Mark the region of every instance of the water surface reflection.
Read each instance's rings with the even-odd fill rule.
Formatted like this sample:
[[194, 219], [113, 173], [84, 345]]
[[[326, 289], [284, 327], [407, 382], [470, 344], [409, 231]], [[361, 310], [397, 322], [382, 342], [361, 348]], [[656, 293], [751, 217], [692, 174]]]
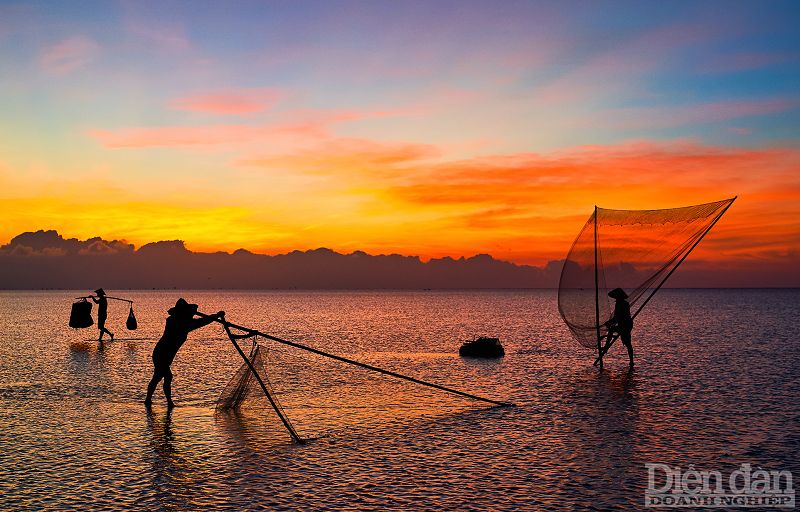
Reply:
[[[645, 463], [652, 462], [719, 470], [727, 474], [743, 462], [800, 475], [800, 402], [799, 291], [661, 291], [636, 320], [636, 369], [627, 372], [627, 353], [613, 346], [603, 371], [591, 366], [593, 354], [579, 350], [558, 318], [555, 290], [520, 291], [406, 292], [127, 292], [136, 303], [139, 327], [134, 340], [107, 342], [102, 350], [82, 332], [65, 327], [74, 292], [0, 292], [0, 307], [14, 314], [0, 316], [0, 509], [202, 510], [539, 510], [640, 508], [646, 483]], [[150, 412], [141, 404], [152, 367], [149, 355], [176, 296], [184, 296], [207, 311], [225, 310], [232, 321], [246, 319], [255, 328], [351, 358], [474, 394], [517, 403], [517, 408], [491, 408], [457, 397], [365, 372], [279, 346], [269, 346], [268, 371], [277, 396], [300, 434], [316, 439], [306, 445], [295, 445], [264, 401], [254, 400], [236, 413], [217, 413], [214, 408], [219, 393], [242, 362], [221, 330], [192, 334], [173, 365], [175, 410], [156, 403]], [[507, 356], [494, 362], [458, 358], [459, 343], [485, 333], [502, 339]], [[124, 314], [116, 319], [111, 311], [109, 329], [124, 332]]]

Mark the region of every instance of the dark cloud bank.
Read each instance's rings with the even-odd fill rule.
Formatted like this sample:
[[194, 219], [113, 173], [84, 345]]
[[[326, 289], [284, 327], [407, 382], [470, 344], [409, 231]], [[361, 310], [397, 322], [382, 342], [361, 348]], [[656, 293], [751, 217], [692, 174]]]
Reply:
[[234, 252], [196, 253], [187, 250], [182, 241], [162, 241], [144, 245], [137, 250], [131, 244], [94, 238], [84, 241], [62, 238], [55, 230], [22, 233], [0, 248], [0, 289], [87, 289], [101, 286], [110, 289], [149, 289], [154, 288], [203, 289], [403, 289], [544, 288], [557, 287], [563, 261], [551, 261], [543, 268], [501, 261], [485, 254], [457, 259], [447, 257], [423, 262], [416, 256], [386, 255], [373, 256], [359, 251], [346, 255], [323, 248], [274, 256], [260, 255], [241, 249]]

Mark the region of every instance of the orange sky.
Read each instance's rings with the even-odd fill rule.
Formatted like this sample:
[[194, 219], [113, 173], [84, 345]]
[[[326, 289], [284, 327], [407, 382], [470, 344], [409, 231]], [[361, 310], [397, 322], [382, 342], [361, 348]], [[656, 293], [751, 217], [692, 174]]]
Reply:
[[[486, 253], [512, 261], [539, 265], [563, 257], [594, 206], [618, 209], [652, 209], [703, 203], [739, 195], [738, 200], [694, 254], [710, 259], [786, 257], [800, 245], [800, 190], [798, 172], [800, 149], [743, 150], [679, 141], [669, 143], [635, 142], [619, 145], [578, 147], [542, 154], [522, 154], [441, 161], [436, 146], [338, 139], [317, 149], [256, 159], [237, 159], [229, 164], [237, 186], [221, 184], [215, 191], [212, 178], [202, 179], [186, 188], [172, 180], [153, 178], [143, 183], [118, 183], [95, 172], [60, 178], [40, 171], [34, 185], [3, 169], [3, 189], [20, 197], [0, 202], [8, 215], [3, 225], [3, 238], [47, 226], [66, 237], [124, 239], [138, 246], [154, 240], [183, 239], [192, 251], [232, 251], [238, 248], [273, 254], [324, 246], [340, 252], [397, 253], [434, 257]], [[266, 185], [279, 174], [281, 191]]]
[[417, 18], [397, 17], [402, 8], [388, 3], [359, 13], [377, 22], [342, 32], [353, 12], [333, 2], [324, 13], [263, 6], [231, 9], [223, 25], [201, 8], [161, 15], [132, 5], [109, 5], [87, 17], [69, 8], [51, 12], [34, 2], [28, 11], [0, 7], [0, 64], [5, 69], [0, 88], [0, 244], [22, 232], [55, 229], [64, 237], [122, 239], [139, 246], [152, 241], [181, 239], [193, 252], [243, 249], [270, 254], [326, 247], [338, 252], [399, 253], [423, 258], [489, 253], [496, 258], [537, 265], [563, 258], [595, 205], [615, 209], [651, 209], [675, 207], [740, 197], [691, 257], [743, 267], [764, 264], [795, 269], [800, 263], [800, 101], [793, 78], [800, 76], [796, 26], [778, 11], [739, 5], [722, 13], [680, 1], [671, 9], [632, 10], [609, 19], [604, 11], [575, 18], [567, 9], [532, 4], [494, 11], [477, 2], [470, 10], [429, 8]]

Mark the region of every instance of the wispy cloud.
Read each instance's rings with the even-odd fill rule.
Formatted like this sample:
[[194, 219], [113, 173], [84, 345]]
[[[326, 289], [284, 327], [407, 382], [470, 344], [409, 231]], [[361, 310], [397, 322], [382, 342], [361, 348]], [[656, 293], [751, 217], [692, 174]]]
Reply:
[[63, 74], [86, 65], [94, 59], [100, 54], [100, 46], [92, 40], [81, 36], [76, 36], [67, 39], [56, 45], [47, 48], [42, 55], [41, 60], [42, 67], [48, 72], [54, 74]]
[[420, 115], [429, 112], [432, 108], [420, 105], [402, 108], [386, 109], [382, 109], [379, 107], [374, 107], [338, 109], [295, 109], [277, 113], [275, 114], [275, 118], [282, 123], [315, 122], [325, 122], [354, 121], [368, 119]]
[[[91, 130], [85, 134], [97, 140], [106, 149], [168, 147], [181, 148], [196, 148], [212, 151], [245, 150], [256, 153], [259, 147], [268, 148], [281, 145], [288, 150], [311, 145], [317, 146], [335, 139], [328, 126], [337, 122], [412, 115], [420, 111], [415, 108], [380, 111], [372, 111], [368, 109], [294, 109], [275, 114], [276, 122], [252, 126], [242, 124], [153, 127], [133, 127], [116, 130]], [[246, 98], [241, 95], [207, 95], [186, 97], [180, 104], [185, 109], [212, 110], [216, 113], [249, 113], [259, 108], [258, 101], [269, 102], [285, 95], [285, 91], [263, 93], [259, 101], [254, 94]]]
[[735, 72], [759, 69], [779, 64], [800, 61], [800, 53], [794, 52], [738, 52], [716, 55], [703, 64], [701, 71], [708, 73], [722, 73]]
[[122, 6], [124, 15], [124, 29], [136, 39], [138, 43], [147, 47], [161, 52], [182, 53], [192, 48], [185, 23], [178, 17], [157, 15], [157, 10], [150, 8], [146, 2], [124, 2]]
[[429, 144], [390, 142], [380, 142], [362, 139], [344, 139], [340, 138], [321, 143], [313, 149], [301, 150], [294, 154], [282, 155], [266, 155], [262, 157], [236, 159], [233, 164], [237, 166], [271, 168], [279, 168], [305, 174], [323, 174], [343, 176], [370, 176], [374, 180], [386, 179], [405, 175], [408, 171], [408, 166], [422, 160], [441, 157], [443, 152], [437, 147]]
[[236, 149], [255, 142], [266, 145], [275, 144], [297, 145], [310, 140], [318, 140], [331, 135], [318, 124], [308, 124], [293, 126], [261, 126], [231, 125], [177, 126], [159, 128], [147, 127], [122, 129], [118, 131], [96, 130], [87, 132], [88, 135], [98, 140], [104, 149], [171, 147], [197, 147], [215, 151]]
[[604, 40], [600, 40], [597, 47], [570, 55], [570, 65], [565, 66], [563, 71], [533, 91], [533, 97], [542, 104], [553, 105], [581, 102], [602, 102], [607, 98], [614, 98], [622, 95], [638, 98], [645, 97], [651, 94], [644, 82], [645, 74], [664, 66], [684, 47], [710, 37], [707, 31], [700, 25], [670, 25], [649, 30], [624, 32]]
[[280, 88], [227, 88], [212, 90], [200, 90], [172, 99], [169, 104], [170, 110], [181, 110], [201, 112], [209, 112], [219, 114], [246, 114], [267, 111], [273, 108], [278, 101], [291, 95], [288, 90]]

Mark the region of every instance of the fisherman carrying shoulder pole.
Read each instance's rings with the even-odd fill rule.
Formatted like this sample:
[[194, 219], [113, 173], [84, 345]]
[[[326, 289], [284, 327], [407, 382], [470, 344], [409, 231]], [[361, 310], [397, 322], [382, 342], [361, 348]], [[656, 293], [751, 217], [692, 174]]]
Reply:
[[96, 296], [89, 296], [94, 303], [98, 304], [98, 311], [97, 326], [99, 330], [99, 336], [98, 341], [102, 342], [104, 333], [108, 333], [112, 342], [114, 338], [113, 334], [107, 329], [105, 328], [105, 324], [107, 317], [108, 303], [105, 292], [101, 287], [95, 291]]
[[[99, 330], [99, 340], [101, 348], [103, 345], [103, 335], [107, 333], [113, 342], [114, 336], [105, 326], [108, 314], [108, 300], [111, 299], [126, 302], [131, 305], [127, 322], [126, 323], [128, 330], [135, 330], [137, 326], [136, 320], [132, 308], [133, 300], [109, 296], [105, 292], [102, 287], [94, 291], [95, 295], [90, 295], [82, 297], [77, 297], [76, 300], [81, 299], [84, 303], [88, 298], [98, 305], [98, 315], [97, 326]], [[78, 328], [88, 327], [92, 325], [91, 314], [90, 316], [91, 308], [87, 310], [79, 312], [77, 320], [71, 317], [70, 322], [70, 326]], [[73, 326], [73, 321], [77, 322]], [[75, 311], [72, 312], [74, 317]]]

